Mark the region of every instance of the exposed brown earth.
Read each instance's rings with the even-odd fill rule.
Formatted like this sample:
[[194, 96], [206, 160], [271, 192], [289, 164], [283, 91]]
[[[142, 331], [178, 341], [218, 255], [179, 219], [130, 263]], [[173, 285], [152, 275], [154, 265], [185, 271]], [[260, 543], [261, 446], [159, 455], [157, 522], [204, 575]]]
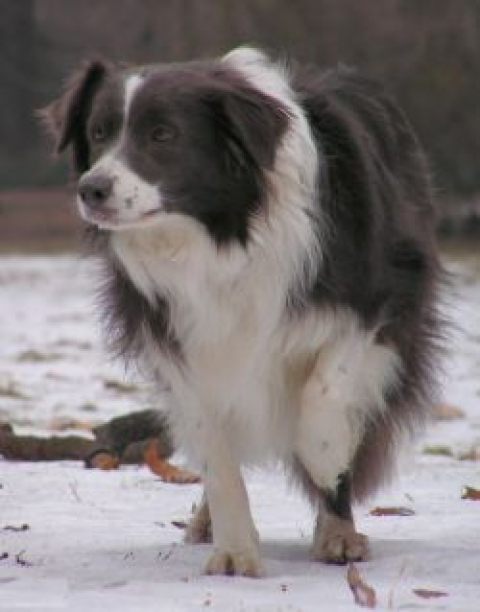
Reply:
[[0, 191], [0, 251], [20, 253], [25, 252], [44, 252], [78, 250], [82, 224], [78, 217], [74, 203], [75, 198], [73, 189], [57, 188], [47, 189], [29, 189]]

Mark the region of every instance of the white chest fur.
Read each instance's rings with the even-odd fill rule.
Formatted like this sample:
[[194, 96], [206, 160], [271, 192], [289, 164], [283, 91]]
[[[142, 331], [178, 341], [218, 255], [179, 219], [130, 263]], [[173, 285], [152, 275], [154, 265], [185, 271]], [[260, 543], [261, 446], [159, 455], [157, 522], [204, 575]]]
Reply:
[[[170, 306], [171, 325], [181, 347], [183, 361], [181, 365], [169, 359], [153, 346], [146, 347], [148, 363], [160, 369], [162, 378], [167, 378], [174, 395], [176, 406], [174, 417], [188, 446], [196, 446], [188, 441], [197, 437], [205, 419], [218, 419], [233, 426], [232, 430], [245, 432], [235, 437], [236, 454], [254, 457], [269, 448], [275, 454], [283, 454], [287, 432], [275, 434], [276, 444], [256, 439], [261, 431], [271, 430], [267, 422], [287, 421], [284, 406], [286, 393], [284, 372], [285, 368], [279, 332], [284, 316], [285, 284], [277, 277], [265, 273], [256, 265], [252, 267], [248, 252], [238, 246], [220, 254], [195, 221], [170, 217], [163, 227], [157, 226], [150, 235], [134, 232], [114, 235], [114, 248], [134, 284], [154, 303], [156, 294], [166, 298]], [[282, 419], [275, 417], [277, 410], [285, 413]], [[239, 448], [248, 440], [248, 449]]]
[[146, 360], [153, 371], [158, 369], [172, 389], [171, 414], [177, 437], [195, 462], [202, 463], [202, 454], [213, 427], [222, 428], [232, 454], [240, 462], [260, 462], [276, 458], [289, 462], [294, 454], [301, 455], [303, 447], [316, 448], [316, 461], [324, 464], [321, 479], [329, 487], [350, 461], [360, 438], [367, 413], [382, 411], [385, 388], [395, 383], [398, 361], [395, 352], [375, 343], [375, 334], [361, 329], [353, 312], [339, 310], [334, 313], [313, 308], [302, 318], [290, 318], [284, 306], [288, 280], [268, 269], [268, 262], [252, 264], [251, 253], [240, 248], [219, 253], [195, 221], [172, 216], [163, 227], [114, 235], [113, 246], [134, 284], [154, 303], [156, 294], [166, 297], [171, 307], [171, 324], [181, 346], [183, 363], [172, 360], [150, 343], [145, 348]]

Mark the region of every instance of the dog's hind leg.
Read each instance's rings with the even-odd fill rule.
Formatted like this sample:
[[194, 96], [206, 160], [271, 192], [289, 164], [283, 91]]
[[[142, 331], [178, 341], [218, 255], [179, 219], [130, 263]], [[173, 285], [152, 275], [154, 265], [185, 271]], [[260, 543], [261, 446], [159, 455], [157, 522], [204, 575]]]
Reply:
[[319, 560], [329, 563], [343, 564], [352, 561], [358, 561], [366, 559], [369, 553], [368, 546], [368, 539], [364, 534], [356, 533], [351, 506], [350, 478], [348, 473], [344, 473], [338, 476], [337, 486], [333, 489], [321, 491], [321, 505], [318, 515], [313, 540], [312, 555], [315, 560]]
[[296, 479], [300, 482], [310, 501], [317, 509], [317, 516], [311, 551], [312, 559], [333, 564], [343, 564], [353, 561], [365, 560], [369, 556], [368, 540], [366, 536], [357, 532], [355, 528], [351, 504], [350, 479], [348, 472], [339, 475], [337, 485], [329, 489], [319, 487], [314, 481], [301, 462], [297, 460], [294, 471]]
[[312, 554], [314, 559], [332, 563], [344, 563], [365, 558], [368, 553], [367, 538], [356, 532], [351, 505], [351, 485], [349, 472], [358, 442], [359, 425], [348, 408], [349, 404], [343, 392], [337, 388], [329, 391], [321, 377], [312, 377], [304, 390], [298, 419], [296, 440], [294, 449], [296, 467], [295, 471], [313, 503], [318, 507], [318, 515], [313, 539]]

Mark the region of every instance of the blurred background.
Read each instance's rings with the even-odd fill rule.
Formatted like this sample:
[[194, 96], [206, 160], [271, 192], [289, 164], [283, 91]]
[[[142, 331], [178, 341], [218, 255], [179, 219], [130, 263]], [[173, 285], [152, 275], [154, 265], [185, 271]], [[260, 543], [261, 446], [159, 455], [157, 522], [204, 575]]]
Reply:
[[480, 4], [479, 0], [231, 0], [81, 0], [0, 0], [0, 248], [4, 251], [54, 250], [74, 247], [78, 223], [67, 185], [69, 178], [66, 163], [52, 158], [50, 147], [33, 113], [56, 97], [67, 75], [83, 58], [95, 55], [132, 63], [165, 62], [218, 55], [241, 43], [257, 45], [275, 55], [285, 55], [326, 67], [342, 63], [356, 66], [383, 81], [407, 112], [429, 154], [439, 200], [439, 228], [443, 234], [475, 235], [480, 191]]

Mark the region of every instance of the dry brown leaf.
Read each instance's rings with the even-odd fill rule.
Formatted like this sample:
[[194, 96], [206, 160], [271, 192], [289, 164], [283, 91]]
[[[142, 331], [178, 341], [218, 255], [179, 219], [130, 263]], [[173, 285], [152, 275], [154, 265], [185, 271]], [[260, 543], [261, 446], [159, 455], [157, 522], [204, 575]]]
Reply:
[[462, 490], [461, 498], [463, 499], [476, 501], [480, 501], [480, 490], [468, 486], [464, 486]]
[[447, 597], [448, 593], [441, 591], [426, 589], [413, 589], [413, 593], [419, 597], [420, 597], [424, 599], [431, 599], [436, 598]]
[[463, 410], [457, 406], [446, 403], [439, 403], [433, 407], [433, 415], [435, 419], [443, 421], [448, 421], [460, 419], [465, 418], [465, 414]]
[[376, 507], [368, 513], [372, 516], [411, 516], [415, 514], [414, 510], [406, 507]]
[[118, 469], [120, 465], [120, 460], [118, 456], [108, 451], [101, 450], [97, 452], [89, 459], [88, 463], [88, 467], [107, 471], [111, 470]]
[[468, 451], [460, 455], [460, 459], [466, 461], [480, 461], [480, 446], [475, 446]]
[[362, 580], [357, 568], [353, 563], [350, 563], [347, 572], [347, 582], [353, 594], [355, 603], [359, 606], [372, 609], [376, 607], [376, 594], [373, 588], [367, 584]]
[[199, 476], [190, 472], [186, 469], [177, 467], [169, 463], [162, 458], [159, 453], [158, 441], [157, 439], [153, 439], [147, 446], [144, 452], [144, 461], [151, 471], [160, 477], [164, 482], [178, 484], [190, 484], [197, 483], [201, 480]]

